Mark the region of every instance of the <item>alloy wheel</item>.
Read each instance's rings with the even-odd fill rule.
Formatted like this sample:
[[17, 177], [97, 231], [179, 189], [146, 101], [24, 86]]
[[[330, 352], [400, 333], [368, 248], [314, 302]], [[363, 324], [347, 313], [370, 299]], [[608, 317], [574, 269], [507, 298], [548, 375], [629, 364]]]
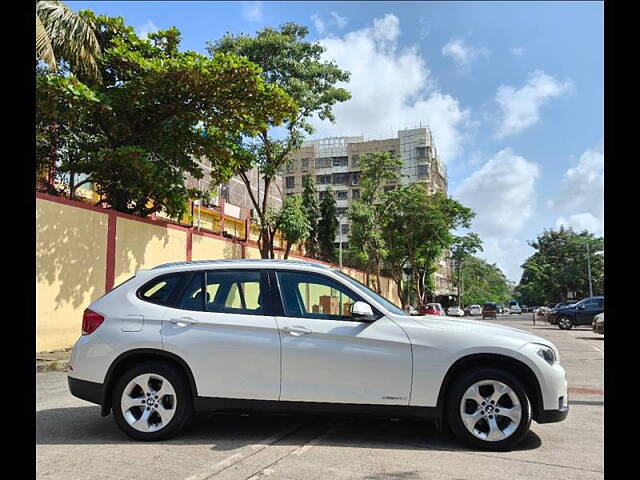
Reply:
[[482, 380], [473, 384], [467, 389], [462, 397], [460, 405], [460, 413], [463, 423], [468, 431], [477, 438], [484, 441], [495, 442], [504, 440], [510, 436], [516, 431], [522, 420], [522, 409], [518, 397], [512, 388], [501, 382], [494, 380]]
[[126, 386], [122, 394], [120, 403], [122, 414], [125, 420], [131, 427], [140, 432], [154, 432], [160, 430], [170, 423], [176, 412], [177, 400], [175, 390], [169, 381], [161, 375], [153, 374], [141, 374], [132, 379]]
[[559, 323], [560, 328], [565, 329], [569, 329], [572, 327], [572, 323], [570, 318], [566, 317], [561, 317], [563, 318], [560, 318], [558, 323]]

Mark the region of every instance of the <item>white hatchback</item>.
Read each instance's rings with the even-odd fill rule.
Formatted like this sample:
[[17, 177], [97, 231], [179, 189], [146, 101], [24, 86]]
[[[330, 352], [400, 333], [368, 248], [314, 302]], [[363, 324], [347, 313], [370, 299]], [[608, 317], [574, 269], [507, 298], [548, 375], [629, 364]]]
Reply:
[[479, 305], [471, 305], [469, 308], [469, 315], [481, 315], [482, 313], [482, 307]]
[[434, 419], [440, 427], [444, 421], [459, 438], [478, 448], [508, 449], [520, 442], [529, 429], [531, 420], [543, 423], [562, 421], [568, 414], [567, 385], [564, 369], [560, 366], [557, 348], [549, 341], [520, 330], [474, 321], [433, 316], [411, 316], [351, 277], [336, 270], [309, 262], [266, 260], [237, 260], [175, 263], [144, 270], [91, 304], [83, 317], [83, 333], [74, 346], [67, 378], [72, 395], [101, 405], [103, 416], [113, 411], [116, 422], [127, 435], [140, 440], [160, 440], [174, 435], [187, 423], [194, 411], [257, 410], [288, 412], [346, 412]]
[[464, 312], [462, 308], [458, 306], [453, 306], [448, 308], [447, 313], [448, 316], [456, 316], [460, 317], [464, 316]]

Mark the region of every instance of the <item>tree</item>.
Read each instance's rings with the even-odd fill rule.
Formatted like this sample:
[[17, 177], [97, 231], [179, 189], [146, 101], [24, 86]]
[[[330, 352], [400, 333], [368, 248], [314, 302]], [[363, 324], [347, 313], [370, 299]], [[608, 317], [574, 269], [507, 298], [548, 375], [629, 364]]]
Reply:
[[[320, 60], [324, 49], [320, 44], [304, 41], [309, 31], [306, 27], [292, 23], [286, 23], [278, 29], [266, 28], [258, 32], [255, 37], [228, 34], [216, 42], [208, 42], [209, 54], [230, 53], [245, 57], [262, 68], [262, 76], [266, 84], [282, 88], [295, 102], [298, 107], [297, 113], [285, 116], [283, 128], [270, 134], [269, 128], [262, 129], [256, 140], [238, 137], [236, 148], [248, 160], [238, 172], [249, 193], [260, 226], [259, 245], [262, 258], [274, 258], [273, 239], [266, 218], [269, 194], [278, 172], [285, 164], [291, 155], [301, 146], [304, 133], [311, 134], [315, 131], [309, 121], [313, 117], [334, 121], [332, 108], [336, 103], [348, 100], [351, 94], [346, 90], [335, 86], [338, 82], [348, 82], [350, 73], [339, 69], [333, 62]], [[254, 166], [258, 168], [260, 175], [258, 181], [264, 185], [260, 199], [253, 194], [249, 173]]]
[[494, 302], [503, 304], [508, 302], [510, 297], [506, 278], [499, 268], [494, 264], [489, 264], [485, 261], [474, 256], [469, 256], [465, 261], [461, 268], [462, 279], [465, 286], [465, 294], [466, 304], [482, 304], [486, 302]]
[[578, 233], [571, 228], [561, 227], [557, 230], [546, 230], [529, 244], [537, 251], [522, 264], [523, 272], [517, 291], [518, 299], [529, 304], [541, 304], [551, 302], [565, 301], [570, 297], [578, 299], [589, 295], [588, 265], [587, 254], [589, 250], [594, 295], [604, 295], [604, 261], [603, 257], [594, 253], [604, 250], [604, 239], [586, 231]]
[[336, 201], [330, 186], [325, 192], [325, 194], [320, 204], [320, 218], [318, 222], [318, 238], [319, 250], [321, 257], [324, 261], [331, 262], [334, 260], [334, 242], [339, 222], [336, 217]]
[[310, 231], [305, 243], [306, 255], [315, 258], [318, 252], [318, 219], [320, 216], [320, 211], [318, 201], [318, 194], [314, 176], [312, 175], [304, 175], [303, 180], [302, 207], [304, 211], [310, 227]]
[[[437, 269], [438, 262], [453, 244], [455, 239], [451, 232], [458, 227], [468, 227], [474, 215], [470, 209], [440, 192], [429, 194], [424, 184], [413, 183], [386, 193], [383, 200], [387, 206], [380, 220], [382, 238], [386, 247], [387, 254], [384, 262], [385, 268], [390, 274], [396, 284], [398, 294], [404, 308], [408, 303], [410, 294], [414, 292], [420, 304], [426, 303], [426, 296], [435, 290], [433, 275]], [[409, 287], [405, 288], [404, 281], [407, 275], [410, 281]]]
[[396, 183], [400, 177], [398, 170], [403, 164], [401, 159], [393, 156], [387, 152], [381, 152], [363, 155], [359, 160], [358, 165], [360, 169], [360, 185], [361, 197], [350, 205], [348, 213], [350, 228], [349, 247], [353, 256], [370, 265], [370, 269], [376, 273], [376, 289], [380, 294], [380, 272], [382, 264], [387, 255], [387, 244], [382, 234], [382, 218], [389, 207], [389, 203], [384, 201], [384, 185]]
[[53, 72], [57, 72], [59, 68], [58, 63], [64, 62], [70, 70], [80, 77], [95, 82], [100, 82], [100, 76], [97, 59], [101, 55], [101, 50], [94, 32], [94, 25], [90, 18], [77, 15], [61, 1], [48, 0], [36, 2], [36, 59], [45, 62]]
[[282, 209], [278, 212], [277, 217], [276, 227], [281, 231], [286, 242], [286, 246], [284, 255], [284, 259], [288, 259], [291, 248], [294, 244], [305, 241], [309, 235], [311, 227], [303, 206], [303, 198], [299, 195], [293, 195], [288, 197], [285, 201]]
[[121, 18], [94, 15], [88, 10], [78, 14], [93, 23], [102, 54], [99, 69], [103, 82], [98, 85], [86, 85], [73, 75], [37, 74], [37, 151], [43, 156], [37, 159], [39, 166], [55, 164], [61, 176], [70, 173], [85, 175], [82, 183], [93, 182], [103, 202], [120, 211], [142, 216], [163, 210], [172, 218], [180, 218], [186, 211], [188, 198], [197, 194], [184, 186], [186, 173], [202, 179], [202, 170], [194, 159], [204, 157], [210, 159], [214, 183], [223, 183], [251, 162], [238, 146], [239, 138], [258, 135], [270, 125], [276, 125], [296, 113], [295, 103], [280, 87], [265, 83], [257, 66], [244, 58], [229, 54], [220, 53], [211, 58], [192, 52], [179, 52], [180, 32], [174, 28], [150, 34], [148, 40], [141, 39]]
[[470, 233], [466, 235], [455, 237], [452, 245], [451, 256], [454, 270], [457, 274], [458, 304], [460, 307], [462, 304], [462, 285], [461, 270], [466, 260], [476, 253], [478, 251], [482, 251], [482, 241], [476, 233]]

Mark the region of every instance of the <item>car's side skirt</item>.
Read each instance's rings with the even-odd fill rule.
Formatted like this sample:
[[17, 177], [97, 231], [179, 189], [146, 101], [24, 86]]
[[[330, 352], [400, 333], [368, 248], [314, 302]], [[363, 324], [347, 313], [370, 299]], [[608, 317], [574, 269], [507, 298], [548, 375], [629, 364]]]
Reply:
[[194, 397], [194, 409], [199, 412], [234, 411], [249, 412], [290, 413], [342, 414], [369, 415], [407, 417], [417, 417], [425, 419], [437, 419], [441, 417], [440, 410], [436, 407], [424, 407], [397, 405], [334, 403], [287, 401], [261, 400], [254, 400], [212, 397], [199, 397]]

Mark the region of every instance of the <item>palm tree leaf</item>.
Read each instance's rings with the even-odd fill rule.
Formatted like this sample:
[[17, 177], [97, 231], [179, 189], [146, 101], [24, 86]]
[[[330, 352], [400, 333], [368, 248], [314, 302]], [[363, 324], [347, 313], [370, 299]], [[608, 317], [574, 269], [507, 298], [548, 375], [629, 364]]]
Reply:
[[49, 36], [44, 25], [36, 12], [36, 59], [46, 62], [53, 71], [57, 70], [56, 62], [54, 53]]

